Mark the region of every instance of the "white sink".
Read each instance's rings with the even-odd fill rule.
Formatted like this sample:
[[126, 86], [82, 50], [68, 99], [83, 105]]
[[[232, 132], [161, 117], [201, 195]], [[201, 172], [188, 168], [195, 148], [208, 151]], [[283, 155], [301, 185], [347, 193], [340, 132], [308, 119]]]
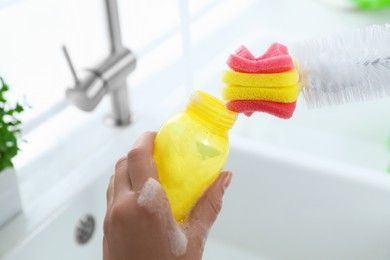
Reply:
[[390, 176], [340, 163], [336, 163], [290, 150], [281, 150], [257, 144], [244, 139], [238, 139], [239, 144], [233, 146], [227, 168], [232, 169], [235, 173], [230, 190], [228, 190], [222, 214], [213, 231], [213, 236], [227, 243], [241, 247], [267, 259], [354, 259], [390, 259], [390, 224], [388, 220], [390, 216]]
[[[390, 259], [390, 205], [390, 176], [345, 164], [338, 164], [334, 162], [291, 150], [261, 144], [233, 134], [231, 152], [226, 168], [234, 171], [234, 176], [231, 186], [227, 191], [222, 212], [210, 235], [210, 243], [206, 245], [205, 259], [320, 259], [345, 260]], [[110, 158], [110, 151], [116, 150], [125, 151], [122, 136], [107, 146], [98, 155], [78, 169], [57, 189], [57, 193], [63, 193], [87, 171], [94, 172], [95, 176], [88, 184], [66, 201], [30, 235], [16, 247], [1, 258], [14, 260], [37, 259], [43, 260], [62, 259], [101, 259], [102, 224], [105, 211], [105, 192], [109, 178], [112, 172], [112, 163], [102, 163], [104, 158]], [[96, 231], [91, 241], [84, 245], [77, 245], [75, 238], [75, 230], [80, 217], [86, 214], [92, 214], [96, 220]], [[0, 233], [0, 241], [5, 240], [8, 232], [12, 232], [12, 225]], [[135, 129], [133, 135], [137, 136], [139, 133]]]

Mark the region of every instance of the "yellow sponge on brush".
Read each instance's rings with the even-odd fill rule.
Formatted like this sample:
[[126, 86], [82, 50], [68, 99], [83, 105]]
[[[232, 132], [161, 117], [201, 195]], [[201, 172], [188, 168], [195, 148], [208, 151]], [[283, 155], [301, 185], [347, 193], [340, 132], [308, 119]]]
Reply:
[[222, 91], [223, 98], [226, 100], [265, 100], [269, 101], [287, 103], [296, 101], [298, 97], [300, 90], [298, 85], [289, 86], [285, 87], [276, 86], [278, 87], [261, 87], [263, 88], [255, 87], [249, 87], [233, 85], [229, 85], [224, 87]]
[[299, 76], [298, 72], [295, 68], [286, 72], [279, 73], [259, 74], [242, 73], [229, 70], [224, 72], [222, 80], [226, 83], [230, 85], [236, 85], [250, 87], [248, 86], [255, 87], [285, 87], [295, 85], [299, 80]]

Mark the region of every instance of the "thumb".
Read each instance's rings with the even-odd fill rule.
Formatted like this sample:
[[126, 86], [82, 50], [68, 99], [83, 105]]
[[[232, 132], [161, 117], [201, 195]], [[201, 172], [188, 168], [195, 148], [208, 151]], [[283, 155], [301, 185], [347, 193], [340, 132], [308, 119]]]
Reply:
[[209, 230], [215, 221], [219, 214], [222, 208], [222, 201], [224, 193], [231, 181], [232, 177], [232, 172], [222, 172], [218, 177], [209, 187], [204, 193], [192, 210], [189, 216], [189, 232], [192, 236], [199, 237], [206, 237]]

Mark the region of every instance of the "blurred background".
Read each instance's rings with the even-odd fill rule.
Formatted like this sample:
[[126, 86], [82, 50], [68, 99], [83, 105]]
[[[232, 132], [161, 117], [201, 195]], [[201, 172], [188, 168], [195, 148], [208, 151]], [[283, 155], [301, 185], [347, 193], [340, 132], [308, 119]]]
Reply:
[[[156, 94], [156, 89], [164, 89], [163, 96], [168, 97], [172, 92], [176, 93], [174, 98], [186, 100], [190, 92], [195, 89], [203, 89], [216, 96], [220, 96], [221, 83], [220, 78], [222, 70], [226, 68], [225, 59], [243, 43], [256, 55], [261, 55], [271, 43], [278, 42], [290, 46], [305, 39], [326, 36], [363, 26], [389, 22], [389, 9], [374, 7], [384, 5], [385, 1], [356, 1], [363, 6], [370, 4], [371, 9], [360, 8], [356, 2], [345, 0], [302, 0], [286, 1], [282, 0], [264, 1], [259, 0], [225, 1], [212, 0], [192, 1], [118, 1], [123, 43], [135, 53], [138, 59], [137, 69], [129, 78], [131, 106], [135, 116], [152, 107], [155, 98], [162, 99]], [[77, 71], [92, 67], [109, 54], [108, 32], [106, 26], [104, 4], [94, 0], [33, 0], [3, 1], [0, 11], [1, 53], [0, 73], [11, 86], [13, 95], [19, 99], [25, 97], [31, 107], [22, 115], [25, 136], [44, 123], [56, 117], [66, 109], [75, 109], [65, 100], [64, 90], [73, 85], [73, 79], [61, 49], [61, 45], [66, 45]], [[294, 119], [286, 122], [263, 115], [256, 115], [249, 120], [243, 117], [236, 131], [255, 131], [254, 136], [264, 141], [276, 142], [301, 149], [308, 143], [310, 149], [316, 152], [337, 157], [344, 153], [344, 160], [351, 160], [376, 169], [386, 168], [387, 156], [385, 145], [390, 128], [390, 122], [384, 119], [379, 111], [388, 111], [388, 99], [319, 109], [308, 111], [301, 97]], [[340, 138], [339, 142], [348, 142], [349, 138], [357, 139], [376, 154], [375, 158], [361, 161], [368, 156], [361, 151], [368, 149], [356, 146], [357, 155], [342, 151], [342, 143], [335, 152], [336, 143], [326, 147], [313, 147], [312, 141], [295, 143], [293, 139], [298, 139], [292, 132], [310, 131], [304, 134], [310, 136], [311, 130], [324, 134], [324, 139], [329, 134]], [[87, 116], [82, 111], [74, 112], [74, 120], [60, 120], [64, 126], [56, 125], [63, 133], [68, 127], [77, 125], [75, 118]], [[33, 155], [26, 146], [26, 152], [19, 157], [19, 164]], [[36, 142], [42, 147], [55, 140], [45, 138]], [[137, 92], [148, 93], [148, 100], [137, 98]], [[260, 127], [250, 127], [255, 121]], [[54, 135], [58, 130], [46, 130]], [[29, 138], [31, 148], [35, 138]]]

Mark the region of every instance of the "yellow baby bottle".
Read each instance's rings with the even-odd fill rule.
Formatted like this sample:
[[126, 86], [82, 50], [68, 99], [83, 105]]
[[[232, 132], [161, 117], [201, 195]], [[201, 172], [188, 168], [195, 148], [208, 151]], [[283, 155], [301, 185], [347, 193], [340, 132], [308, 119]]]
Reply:
[[174, 217], [178, 221], [184, 221], [190, 211], [207, 187], [217, 178], [227, 159], [229, 149], [228, 130], [231, 129], [237, 118], [237, 114], [225, 108], [224, 103], [216, 98], [201, 91], [196, 91], [190, 98], [190, 100], [185, 110], [177, 114], [164, 123], [157, 135], [155, 140], [154, 157], [158, 171], [160, 181], [165, 190], [173, 212]]

